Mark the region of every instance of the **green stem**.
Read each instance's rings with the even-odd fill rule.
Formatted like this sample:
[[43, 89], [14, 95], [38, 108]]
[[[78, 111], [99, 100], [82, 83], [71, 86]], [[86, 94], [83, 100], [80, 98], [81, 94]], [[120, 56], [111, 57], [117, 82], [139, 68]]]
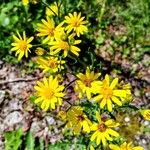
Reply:
[[106, 0], [103, 0], [102, 5], [102, 6], [99, 18], [98, 19], [98, 20], [101, 26], [101, 24], [102, 18], [104, 14], [105, 10], [106, 2]]
[[50, 7], [46, 2], [42, 1], [41, 2], [47, 7], [57, 16], [57, 15]]

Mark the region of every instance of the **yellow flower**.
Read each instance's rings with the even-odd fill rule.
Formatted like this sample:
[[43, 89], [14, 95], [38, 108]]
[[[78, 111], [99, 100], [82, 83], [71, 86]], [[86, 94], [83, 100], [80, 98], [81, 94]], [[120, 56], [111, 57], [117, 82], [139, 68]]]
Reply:
[[22, 0], [22, 2], [24, 6], [28, 5], [29, 1], [30, 0]]
[[[46, 14], [47, 16], [55, 16], [55, 15], [58, 15], [58, 4], [55, 2], [52, 5], [50, 5], [50, 8], [46, 7]], [[50, 9], [51, 8], [51, 9]]]
[[36, 54], [40, 56], [44, 54], [45, 52], [45, 50], [43, 48], [39, 47], [37, 47], [35, 51]]
[[58, 105], [62, 105], [62, 100], [65, 95], [63, 92], [64, 88], [64, 86], [63, 85], [59, 85], [59, 81], [55, 77], [54, 80], [52, 76], [49, 76], [49, 77], [47, 80], [44, 76], [43, 81], [44, 82], [37, 81], [37, 85], [33, 87], [38, 91], [34, 94], [37, 96], [37, 100], [36, 98], [35, 103], [41, 103], [41, 108], [45, 110], [46, 111], [50, 108], [55, 109], [55, 105], [58, 104]]
[[14, 35], [13, 34], [13, 38], [15, 42], [10, 45], [15, 46], [10, 50], [12, 51], [16, 51], [16, 55], [18, 55], [19, 53], [18, 60], [19, 60], [25, 55], [27, 58], [28, 56], [28, 50], [30, 52], [29, 48], [30, 48], [33, 46], [29, 43], [35, 38], [33, 37], [27, 38], [25, 32], [23, 32], [23, 39], [17, 31], [17, 33], [18, 37]]
[[37, 58], [37, 63], [39, 64], [39, 68], [43, 69], [44, 74], [46, 72], [55, 73], [59, 71], [60, 68], [60, 70], [64, 69], [63, 63], [64, 65], [65, 61], [63, 60], [58, 60], [58, 57], [48, 56], [50, 57], [43, 58], [41, 57]]
[[83, 131], [88, 133], [90, 132], [90, 128], [91, 122], [83, 112], [83, 108], [82, 108], [79, 106], [74, 106], [67, 112], [67, 116], [66, 118], [68, 122], [66, 125], [66, 128], [72, 128], [74, 132], [74, 134], [79, 134], [82, 129], [83, 129]]
[[98, 95], [93, 98], [94, 100], [99, 102], [100, 104], [100, 108], [102, 108], [102, 110], [107, 103], [107, 105], [108, 111], [112, 112], [112, 102], [113, 102], [120, 106], [122, 105], [122, 104], [121, 100], [122, 101], [126, 99], [129, 92], [129, 89], [118, 89], [117, 86], [118, 82], [118, 78], [115, 78], [110, 84], [110, 77], [107, 75], [106, 75], [104, 80], [99, 84], [94, 84], [93, 86], [95, 87], [95, 91], [97, 91]]
[[118, 145], [110, 144], [109, 147], [111, 150], [144, 150], [143, 147], [139, 146], [134, 147], [130, 145], [132, 145], [132, 142], [128, 143], [128, 144], [125, 142], [119, 146]]
[[76, 45], [82, 42], [80, 41], [82, 40], [75, 40], [70, 36], [69, 38], [68, 36], [68, 41], [61, 38], [59, 40], [57, 37], [56, 41], [50, 42], [49, 44], [51, 45], [50, 50], [51, 51], [53, 51], [53, 54], [57, 54], [58, 53], [62, 50], [64, 51], [63, 54], [64, 52], [64, 57], [65, 57], [67, 56], [69, 52], [71, 52], [77, 56], [79, 56], [80, 49], [79, 48], [74, 45]]
[[66, 28], [68, 34], [69, 33], [73, 30], [73, 32], [75, 32], [79, 38], [80, 34], [84, 34], [83, 33], [88, 31], [88, 30], [85, 24], [87, 24], [87, 21], [84, 21], [84, 18], [86, 17], [81, 17], [81, 13], [77, 14], [77, 12], [72, 13], [74, 14], [69, 13], [69, 16], [65, 16], [65, 21], [63, 22], [66, 22], [68, 24]]
[[66, 121], [66, 119], [67, 113], [64, 111], [59, 111], [58, 116], [57, 114], [58, 118], [59, 118], [64, 121]]
[[146, 110], [142, 110], [140, 111], [145, 120], [146, 120], [150, 121], [150, 109], [144, 109]]
[[53, 41], [55, 39], [59, 38], [61, 35], [63, 31], [62, 24], [60, 24], [56, 27], [55, 28], [55, 23], [53, 19], [48, 17], [47, 16], [47, 20], [42, 19], [41, 22], [42, 20], [42, 24], [40, 23], [37, 24], [38, 28], [37, 31], [40, 32], [36, 35], [41, 37], [43, 37], [41, 36], [46, 37], [43, 41], [43, 43], [50, 42], [48, 41]]
[[105, 147], [107, 145], [107, 141], [113, 141], [114, 136], [115, 137], [117, 137], [120, 135], [117, 132], [110, 128], [114, 128], [120, 125], [118, 124], [120, 123], [115, 123], [114, 120], [110, 119], [105, 121], [106, 122], [102, 121], [101, 117], [97, 111], [96, 113], [96, 117], [98, 121], [98, 123], [93, 123], [93, 125], [91, 127], [91, 131], [95, 131], [91, 137], [90, 141], [91, 140], [92, 141], [96, 140], [96, 144], [99, 145], [102, 141], [103, 146]]
[[94, 71], [90, 72], [90, 70], [88, 67], [86, 70], [86, 73], [84, 74], [81, 73], [77, 74], [78, 79], [79, 78], [76, 82], [75, 89], [75, 91], [79, 93], [79, 98], [80, 98], [84, 95], [82, 94], [86, 94], [87, 98], [90, 99], [91, 99], [91, 93], [93, 93], [93, 91], [94, 87], [92, 85], [95, 81], [96, 83], [96, 81], [101, 74], [99, 73], [94, 73]]

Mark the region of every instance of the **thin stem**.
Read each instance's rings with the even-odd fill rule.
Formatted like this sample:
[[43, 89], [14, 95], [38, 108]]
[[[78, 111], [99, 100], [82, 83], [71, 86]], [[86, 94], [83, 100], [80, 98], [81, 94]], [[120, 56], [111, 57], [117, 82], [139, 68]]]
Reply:
[[78, 79], [76, 79], [72, 80], [68, 85], [66, 85], [65, 89], [67, 89], [71, 84], [77, 80]]
[[37, 44], [31, 46], [33, 47], [38, 47], [36, 46], [46, 45], [42, 43], [41, 44]]
[[46, 6], [57, 16], [57, 15], [50, 7], [46, 2], [42, 1], [41, 2]]

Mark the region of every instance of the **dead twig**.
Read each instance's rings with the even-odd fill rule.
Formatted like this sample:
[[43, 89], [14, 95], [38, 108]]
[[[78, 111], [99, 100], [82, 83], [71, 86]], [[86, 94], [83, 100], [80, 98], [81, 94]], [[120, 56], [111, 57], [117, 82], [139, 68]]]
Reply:
[[1, 81], [0, 84], [1, 85], [15, 82], [29, 82], [40, 79], [41, 78], [43, 77], [36, 77], [34, 78], [18, 78], [9, 80]]

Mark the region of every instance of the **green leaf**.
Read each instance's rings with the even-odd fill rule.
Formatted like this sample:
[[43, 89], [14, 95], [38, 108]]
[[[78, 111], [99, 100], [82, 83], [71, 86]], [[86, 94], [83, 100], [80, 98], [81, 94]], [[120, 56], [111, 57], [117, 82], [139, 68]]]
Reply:
[[44, 140], [42, 139], [39, 140], [40, 143], [39, 148], [40, 146], [40, 150], [44, 150]]
[[21, 139], [23, 135], [23, 133], [22, 129], [17, 129], [19, 130], [8, 132], [7, 131], [4, 135], [5, 139], [5, 150], [18, 150], [22, 143], [22, 139]]
[[35, 142], [35, 140], [31, 132], [28, 132], [26, 139], [26, 148], [24, 149], [29, 150], [34, 150]]

